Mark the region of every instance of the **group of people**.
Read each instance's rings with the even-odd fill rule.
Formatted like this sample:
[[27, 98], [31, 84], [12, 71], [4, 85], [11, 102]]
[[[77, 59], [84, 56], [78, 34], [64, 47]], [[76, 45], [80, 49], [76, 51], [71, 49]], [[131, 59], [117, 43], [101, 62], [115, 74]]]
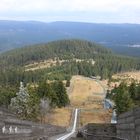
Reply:
[[17, 127], [13, 127], [11, 126], [8, 128], [7, 129], [4, 125], [2, 128], [2, 132], [3, 134], [7, 133], [11, 134], [16, 133], [18, 133], [18, 128]]

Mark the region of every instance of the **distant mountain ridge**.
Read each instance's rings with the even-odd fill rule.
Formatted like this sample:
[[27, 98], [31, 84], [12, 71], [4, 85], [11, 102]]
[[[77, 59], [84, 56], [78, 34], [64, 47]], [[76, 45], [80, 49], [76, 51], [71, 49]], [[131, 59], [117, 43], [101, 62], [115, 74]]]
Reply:
[[96, 42], [104, 45], [108, 47], [113, 48], [116, 52], [125, 53], [129, 55], [139, 56], [140, 54], [140, 49], [138, 48], [132, 48], [127, 46], [135, 45], [139, 45], [140, 43], [140, 25], [138, 24], [104, 24], [92, 23], [70, 22], [56, 22], [48, 23], [33, 21], [6, 21], [2, 20], [4, 21], [0, 21], [0, 52], [10, 50], [10, 49], [22, 47], [28, 45], [42, 43], [46, 43], [52, 41], [64, 39], [82, 39]]

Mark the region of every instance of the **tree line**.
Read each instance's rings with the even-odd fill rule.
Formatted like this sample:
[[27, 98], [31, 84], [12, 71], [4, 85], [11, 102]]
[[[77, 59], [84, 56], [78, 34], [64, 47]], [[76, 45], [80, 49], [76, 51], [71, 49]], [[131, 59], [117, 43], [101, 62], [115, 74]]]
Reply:
[[46, 114], [52, 109], [57, 107], [59, 108], [64, 107], [70, 104], [70, 102], [68, 96], [66, 92], [66, 89], [62, 81], [56, 81], [49, 83], [45, 81], [43, 81], [38, 84], [39, 85], [27, 85], [25, 88], [21, 82], [21, 84], [18, 92], [18, 89], [10, 88], [7, 91], [6, 89], [1, 87], [0, 90], [0, 106], [2, 106], [11, 109], [19, 117], [23, 119], [34, 120], [35, 122], [39, 118], [43, 120]]
[[89, 60], [87, 59], [83, 60], [85, 61], [77, 62], [73, 60], [72, 60], [65, 62], [64, 61], [61, 65], [59, 64], [55, 66], [45, 69], [41, 69], [33, 71], [24, 71], [26, 70], [22, 67], [17, 67], [19, 68], [14, 67], [12, 68], [0, 69], [0, 85], [17, 85], [20, 81], [24, 81], [26, 83], [32, 83], [41, 81], [45, 79], [54, 80], [65, 80], [70, 79], [72, 75], [83, 75], [88, 77], [93, 76], [101, 76], [101, 79], [105, 79], [110, 78], [113, 74], [121, 72], [136, 70], [139, 70], [140, 66], [134, 59], [128, 58], [122, 58], [111, 55], [105, 56], [107, 55], [103, 56], [100, 55], [95, 61], [95, 63], [93, 66], [92, 62], [86, 60]]
[[[1, 54], [0, 55], [0, 84], [2, 85], [17, 84], [21, 81], [30, 82], [37, 82], [41, 80], [45, 77], [46, 79], [46, 77], [53, 80], [61, 80], [68, 79], [73, 75], [77, 74], [87, 76], [95, 76], [100, 75], [102, 79], [110, 78], [112, 74], [125, 71], [138, 70], [140, 69], [140, 63], [139, 59], [128, 57], [119, 56], [112, 53], [110, 50], [100, 46], [100, 45], [91, 42], [80, 40], [62, 40], [60, 41], [56, 41], [46, 44], [35, 45], [30, 47], [23, 48], [17, 49]], [[55, 59], [57, 58], [61, 60], [66, 60], [66, 62], [63, 62], [60, 66], [59, 62], [57, 65], [50, 68], [33, 71], [29, 71], [27, 72], [24, 67], [25, 65], [30, 63], [42, 61], [48, 59]], [[85, 61], [78, 62], [74, 61], [75, 58], [84, 60]], [[93, 65], [89, 60], [91, 59], [95, 61], [94, 67]]]
[[107, 94], [107, 98], [109, 98], [115, 102], [115, 108], [118, 115], [124, 112], [126, 112], [133, 108], [134, 107], [140, 106], [140, 83], [136, 83], [134, 80], [129, 86], [127, 83], [123, 82], [117, 87], [116, 87], [109, 92]]

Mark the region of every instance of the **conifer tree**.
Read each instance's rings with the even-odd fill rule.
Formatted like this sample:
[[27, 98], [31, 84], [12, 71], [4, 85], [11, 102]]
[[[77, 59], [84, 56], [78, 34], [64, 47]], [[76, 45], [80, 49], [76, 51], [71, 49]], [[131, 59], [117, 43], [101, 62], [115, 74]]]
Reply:
[[26, 88], [24, 87], [22, 82], [20, 82], [20, 87], [19, 92], [16, 93], [17, 96], [11, 99], [11, 104], [10, 105], [12, 110], [14, 110], [17, 115], [23, 118], [26, 118], [27, 116], [28, 105], [27, 102], [28, 104], [29, 95]]
[[114, 102], [115, 100], [115, 105], [116, 111], [118, 115], [124, 112], [126, 112], [132, 108], [133, 108], [134, 105], [129, 93], [127, 86], [125, 83], [121, 83], [119, 87], [117, 88], [116, 88], [115, 92], [116, 90], [115, 97]]
[[68, 105], [70, 101], [69, 100], [68, 96], [66, 92], [66, 87], [65, 89], [64, 85], [62, 81], [57, 81], [59, 82], [55, 82], [53, 85], [55, 92], [57, 96], [58, 100], [57, 106], [59, 107], [63, 107], [67, 105], [67, 103]]
[[134, 82], [132, 82], [129, 88], [129, 92], [132, 99], [135, 100], [136, 96], [136, 83]]

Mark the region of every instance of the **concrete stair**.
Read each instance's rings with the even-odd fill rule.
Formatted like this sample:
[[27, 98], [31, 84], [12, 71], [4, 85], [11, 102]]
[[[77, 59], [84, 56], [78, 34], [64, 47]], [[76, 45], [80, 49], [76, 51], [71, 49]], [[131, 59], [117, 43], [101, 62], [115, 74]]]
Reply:
[[[9, 111], [5, 109], [0, 109], [0, 140], [45, 140], [50, 136], [57, 135], [61, 133], [65, 133], [66, 129], [63, 127], [56, 126], [47, 124], [41, 124], [29, 121], [23, 120], [18, 119], [16, 116]], [[4, 128], [4, 126], [6, 130], [3, 134], [2, 128]], [[10, 131], [10, 126], [12, 129], [11, 133]], [[17, 131], [15, 131], [16, 129], [17, 126]]]
[[115, 136], [117, 135], [116, 132], [116, 125], [114, 124], [91, 124], [93, 123], [89, 124], [82, 128], [79, 133], [80, 133], [80, 134], [83, 138], [85, 140], [122, 140], [118, 138]]

